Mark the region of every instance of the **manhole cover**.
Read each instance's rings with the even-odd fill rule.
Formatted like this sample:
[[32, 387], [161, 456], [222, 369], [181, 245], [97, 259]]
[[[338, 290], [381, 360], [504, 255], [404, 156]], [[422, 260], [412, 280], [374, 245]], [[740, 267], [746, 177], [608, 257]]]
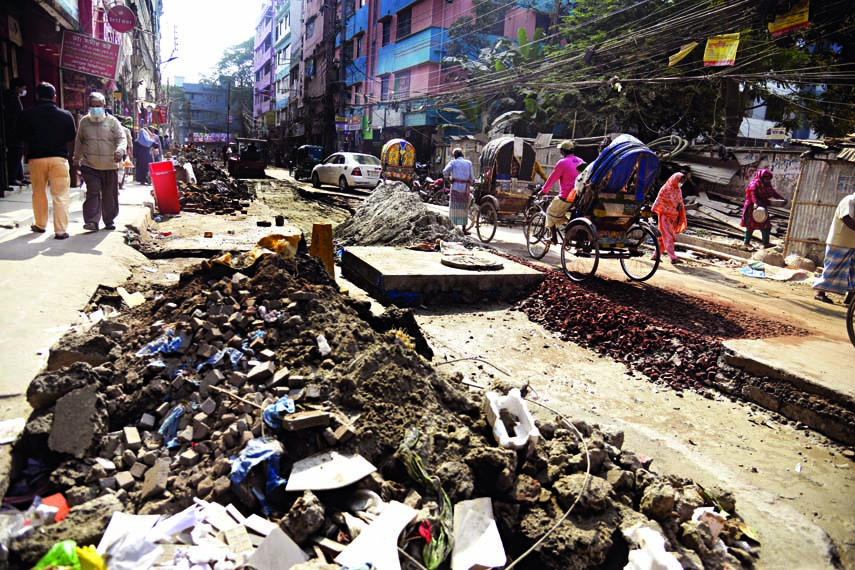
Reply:
[[442, 264], [450, 267], [462, 269], [479, 271], [488, 270], [493, 271], [503, 269], [503, 263], [475, 255], [453, 255], [451, 256], [444, 256], [440, 259]]

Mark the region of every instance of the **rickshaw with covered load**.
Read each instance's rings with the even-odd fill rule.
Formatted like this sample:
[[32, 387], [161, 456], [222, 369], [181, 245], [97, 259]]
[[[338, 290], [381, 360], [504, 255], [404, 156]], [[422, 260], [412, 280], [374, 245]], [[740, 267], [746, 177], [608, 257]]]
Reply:
[[531, 218], [526, 227], [526, 239], [529, 252], [535, 258], [542, 258], [553, 243], [559, 242], [561, 246], [560, 258], [563, 270], [570, 279], [577, 282], [584, 281], [596, 273], [600, 259], [618, 259], [625, 274], [633, 281], [646, 281], [658, 270], [660, 253], [659, 232], [655, 225], [649, 221], [651, 214], [649, 207], [650, 190], [657, 180], [659, 161], [655, 153], [632, 135], [619, 135], [576, 179], [575, 194], [569, 220], [558, 229], [555, 237], [546, 225], [545, 207]]

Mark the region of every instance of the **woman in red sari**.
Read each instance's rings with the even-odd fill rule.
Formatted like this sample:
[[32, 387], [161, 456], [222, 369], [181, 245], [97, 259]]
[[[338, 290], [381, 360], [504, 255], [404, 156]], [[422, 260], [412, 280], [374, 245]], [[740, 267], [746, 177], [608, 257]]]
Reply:
[[659, 240], [660, 250], [666, 252], [673, 264], [678, 264], [682, 261], [676, 256], [674, 245], [676, 235], [683, 232], [687, 227], [687, 223], [681, 188], [685, 177], [684, 173], [674, 173], [660, 190], [652, 208], [658, 218], [658, 226], [661, 236]]
[[773, 173], [765, 168], [758, 171], [746, 189], [746, 197], [741, 220], [741, 226], [746, 228], [744, 238], [744, 246], [750, 249], [750, 243], [755, 230], [760, 230], [761, 234], [763, 247], [770, 247], [771, 222], [768, 216], [763, 222], [757, 222], [753, 215], [756, 208], [761, 207], [768, 209], [771, 198], [784, 199], [771, 184]]

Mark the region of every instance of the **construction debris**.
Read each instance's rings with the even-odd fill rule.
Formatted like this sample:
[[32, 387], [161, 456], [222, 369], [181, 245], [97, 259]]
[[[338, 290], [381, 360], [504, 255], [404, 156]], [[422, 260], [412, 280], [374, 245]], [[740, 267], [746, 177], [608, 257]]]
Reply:
[[[685, 201], [689, 227], [703, 230], [708, 233], [722, 237], [740, 240], [744, 237], [744, 228], [740, 225], [744, 200], [739, 199], [715, 192], [707, 192], [701, 191], [698, 196], [687, 196]], [[772, 234], [780, 238], [785, 238], [789, 221], [789, 210], [781, 207], [769, 206], [768, 210], [772, 226]]]
[[[187, 566], [233, 568], [249, 560], [258, 568], [274, 568], [277, 561], [328, 563], [333, 559], [354, 568], [366, 562], [408, 565], [410, 556], [428, 568], [448, 568], [452, 560], [486, 560], [480, 538], [453, 543], [453, 511], [477, 500], [485, 528], [494, 528], [507, 557], [520, 568], [559, 569], [595, 567], [614, 557], [628, 559], [622, 531], [639, 523], [662, 534], [667, 551], [688, 567], [751, 566], [758, 549], [729, 503], [730, 517], [716, 542], [692, 516], [696, 507], [715, 506], [724, 492], [705, 491], [687, 479], [657, 474], [623, 445], [623, 433], [556, 417], [536, 422], [541, 437], [518, 451], [500, 448], [482, 408], [483, 394], [473, 398], [458, 377], [440, 375], [427, 359], [426, 342], [398, 308], [379, 318], [367, 318], [365, 305], [342, 295], [320, 261], [299, 252], [293, 259], [267, 253], [240, 271], [208, 262], [183, 272], [180, 283], [156, 298], [61, 344], [65, 350], [101, 344], [109, 347], [101, 364], [78, 362], [38, 377], [27, 394], [34, 411], [16, 450], [30, 467], [14, 480], [11, 495], [62, 493], [71, 509], [67, 519], [32, 532], [16, 525], [6, 541], [12, 565], [31, 567], [60, 540], [73, 540], [78, 547], [98, 544], [97, 555], [134, 561], [134, 568]], [[301, 462], [314, 458], [332, 470], [298, 492], [287, 491], [288, 480], [298, 478]], [[520, 409], [499, 415], [508, 435], [519, 436]], [[731, 552], [741, 540], [751, 540], [753, 554], [737, 559]], [[312, 420], [291, 431], [285, 421], [301, 414]], [[365, 467], [342, 472], [337, 456]], [[515, 386], [499, 383], [491, 388], [504, 396]], [[118, 323], [126, 327], [121, 335], [105, 337]], [[519, 561], [524, 552], [546, 535], [540, 547]], [[350, 475], [335, 489], [324, 481]], [[329, 354], [318, 343], [319, 334], [327, 341]]]

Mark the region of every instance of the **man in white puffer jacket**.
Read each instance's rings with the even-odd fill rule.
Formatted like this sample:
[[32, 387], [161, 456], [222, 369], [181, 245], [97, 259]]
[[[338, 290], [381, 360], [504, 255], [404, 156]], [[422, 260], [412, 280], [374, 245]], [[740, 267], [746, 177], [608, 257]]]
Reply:
[[103, 220], [105, 229], [111, 230], [115, 229], [114, 221], [119, 212], [117, 163], [121, 162], [127, 149], [126, 135], [120, 123], [115, 117], [106, 114], [105, 97], [100, 93], [94, 92], [89, 95], [89, 113], [81, 119], [76, 138], [73, 165], [79, 165], [86, 187], [86, 196], [83, 204], [84, 230], [97, 231], [99, 227], [99, 221]]

